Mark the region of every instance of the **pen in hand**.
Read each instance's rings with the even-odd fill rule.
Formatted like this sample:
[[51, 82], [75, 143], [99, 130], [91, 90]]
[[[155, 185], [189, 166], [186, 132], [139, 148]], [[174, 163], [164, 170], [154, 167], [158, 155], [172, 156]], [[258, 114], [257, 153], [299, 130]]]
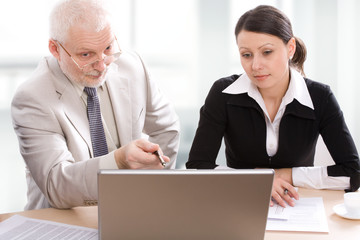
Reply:
[[167, 166], [166, 165], [166, 163], [162, 157], [159, 153], [160, 152], [156, 151], [152, 153], [158, 156], [156, 157], [160, 158], [159, 159], [163, 167]]

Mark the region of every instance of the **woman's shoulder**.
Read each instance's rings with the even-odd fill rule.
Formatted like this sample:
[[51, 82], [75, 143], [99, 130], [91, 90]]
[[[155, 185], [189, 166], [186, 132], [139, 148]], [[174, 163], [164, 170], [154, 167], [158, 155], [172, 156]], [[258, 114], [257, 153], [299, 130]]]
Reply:
[[221, 78], [215, 81], [212, 88], [214, 88], [218, 90], [222, 91], [237, 80], [238, 79], [240, 75], [236, 74], [230, 76]]
[[221, 78], [215, 81], [209, 91], [206, 100], [206, 102], [211, 102], [213, 101], [218, 102], [227, 101], [225, 100], [229, 97], [227, 94], [223, 94], [223, 90], [225, 89], [239, 78], [239, 77], [240, 76], [235, 74], [230, 76]]
[[316, 81], [306, 78], [304, 78], [306, 84], [308, 88], [310, 93], [313, 92], [322, 93], [320, 92], [329, 93], [331, 90], [329, 85]]
[[336, 98], [331, 89], [329, 85], [323, 83], [308, 79], [305, 78], [305, 80], [309, 93], [314, 105], [315, 109], [321, 109], [325, 106], [334, 105], [338, 106]]

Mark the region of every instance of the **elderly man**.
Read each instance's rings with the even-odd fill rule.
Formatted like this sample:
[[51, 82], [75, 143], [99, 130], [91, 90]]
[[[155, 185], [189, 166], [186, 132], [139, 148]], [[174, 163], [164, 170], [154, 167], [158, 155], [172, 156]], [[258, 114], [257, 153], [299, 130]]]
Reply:
[[[43, 59], [39, 64], [33, 75], [17, 90], [12, 103], [12, 115], [14, 128], [19, 140], [20, 149], [27, 166], [28, 203], [24, 209], [35, 209], [49, 207], [66, 208], [97, 203], [97, 173], [99, 169], [151, 169], [174, 168], [179, 144], [179, 122], [176, 113], [151, 79], [141, 58], [135, 53], [121, 50], [113, 30], [108, 13], [100, 2], [95, 0], [68, 0], [59, 2], [54, 8], [50, 16], [50, 32], [49, 49], [52, 55]], [[165, 163], [161, 163], [158, 156], [152, 153], [157, 152], [163, 156]]]

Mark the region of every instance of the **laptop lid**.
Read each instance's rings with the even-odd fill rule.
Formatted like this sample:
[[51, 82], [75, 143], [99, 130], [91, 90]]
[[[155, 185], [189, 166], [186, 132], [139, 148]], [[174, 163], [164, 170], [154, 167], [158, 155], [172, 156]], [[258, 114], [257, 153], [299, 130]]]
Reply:
[[101, 239], [155, 239], [159, 240], [164, 239], [225, 239], [229, 240], [234, 239], [263, 239], [265, 231], [274, 173], [275, 171], [268, 169], [262, 170], [100, 170], [98, 174], [98, 197], [99, 235]]

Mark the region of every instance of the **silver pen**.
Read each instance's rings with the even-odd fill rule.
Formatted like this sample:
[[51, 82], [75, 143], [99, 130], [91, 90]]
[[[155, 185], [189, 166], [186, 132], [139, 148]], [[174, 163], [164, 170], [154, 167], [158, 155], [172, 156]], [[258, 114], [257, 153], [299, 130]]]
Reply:
[[154, 155], [158, 155], [157, 156], [159, 159], [163, 167], [167, 166], [166, 165], [166, 163], [162, 157], [159, 153], [160, 152], [156, 151], [152, 153], [156, 154]]

